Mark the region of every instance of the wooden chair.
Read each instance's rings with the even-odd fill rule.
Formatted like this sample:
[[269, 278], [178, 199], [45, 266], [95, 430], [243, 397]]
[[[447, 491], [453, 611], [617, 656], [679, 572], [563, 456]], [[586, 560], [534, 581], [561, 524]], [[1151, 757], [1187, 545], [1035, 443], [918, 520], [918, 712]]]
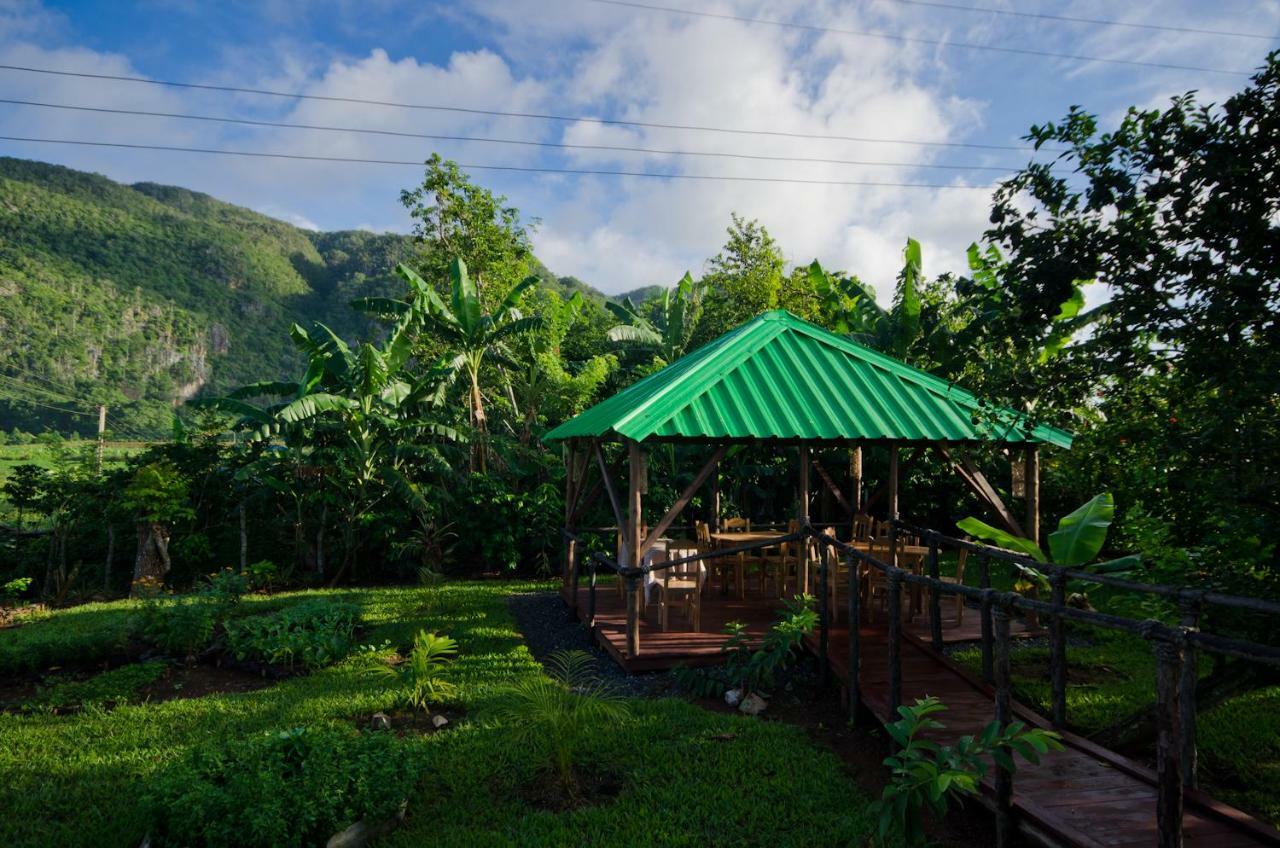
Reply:
[[[746, 571], [749, 566], [757, 569], [760, 579], [760, 590], [763, 594], [765, 576], [764, 571], [764, 558], [757, 552], [743, 552], [737, 555], [736, 581], [738, 598], [745, 598], [745, 589]], [[722, 531], [726, 533], [751, 533], [751, 523], [749, 518], [736, 517], [724, 519], [722, 523]]]
[[854, 516], [852, 522], [852, 541], [857, 542], [867, 542], [871, 537], [872, 525], [874, 520], [868, 515], [860, 513]]
[[[736, 557], [708, 557], [705, 561], [708, 572], [708, 586], [715, 579], [719, 578], [722, 594], [728, 594], [730, 581], [736, 576], [738, 569], [738, 562]], [[708, 523], [701, 521], [695, 521], [695, 536], [701, 553], [711, 554], [714, 550], [715, 546], [710, 536], [710, 529]]]
[[[700, 631], [701, 619], [701, 594], [700, 563], [696, 560], [660, 570], [660, 578], [653, 584], [657, 587], [661, 630], [667, 631], [669, 627], [669, 611], [674, 602], [683, 601], [684, 612], [691, 622], [691, 629], [696, 632]], [[655, 552], [653, 559], [655, 563], [668, 561], [670, 551]], [[688, 553], [687, 549], [675, 549], [676, 558], [681, 558]]]
[[[804, 542], [786, 542], [773, 547], [763, 549], [760, 553], [763, 574], [762, 583], [762, 592], [764, 582], [773, 581], [778, 597], [784, 597], [788, 583], [799, 587], [800, 577], [804, 565], [802, 551]], [[789, 522], [788, 533], [795, 533], [798, 529], [798, 521], [793, 519]]]
[[[866, 619], [868, 624], [873, 622], [875, 615], [875, 610], [878, 600], [881, 609], [887, 610], [888, 586], [888, 578], [886, 573], [873, 566], [867, 566], [868, 570], [866, 583], [867, 591]], [[889, 564], [889, 541], [887, 537], [880, 538], [872, 537], [868, 555], [882, 563]]]

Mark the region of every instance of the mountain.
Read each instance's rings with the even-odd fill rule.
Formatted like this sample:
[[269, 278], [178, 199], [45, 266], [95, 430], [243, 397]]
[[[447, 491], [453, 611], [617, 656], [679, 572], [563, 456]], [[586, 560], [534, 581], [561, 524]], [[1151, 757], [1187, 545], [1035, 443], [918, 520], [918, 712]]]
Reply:
[[[250, 381], [293, 374], [301, 362], [286, 333], [291, 322], [323, 321], [347, 339], [372, 331], [369, 320], [347, 307], [353, 297], [400, 292], [391, 270], [411, 247], [407, 236], [356, 231], [312, 232], [188, 189], [147, 183], [124, 185], [95, 174], [27, 160], [0, 157], [0, 429], [94, 433], [97, 404], [107, 404], [112, 435], [151, 434], [168, 430], [174, 405], [200, 392], [219, 391]], [[602, 301], [602, 293], [571, 277], [559, 278], [537, 263], [544, 285], [566, 296], [577, 290]]]

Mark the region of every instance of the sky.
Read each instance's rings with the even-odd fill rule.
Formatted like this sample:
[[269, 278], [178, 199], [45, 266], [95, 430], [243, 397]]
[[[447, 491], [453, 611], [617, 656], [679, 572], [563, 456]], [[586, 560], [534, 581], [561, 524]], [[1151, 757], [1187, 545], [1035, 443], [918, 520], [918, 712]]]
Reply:
[[[698, 275], [723, 244], [732, 212], [764, 223], [792, 264], [821, 263], [857, 274], [888, 298], [908, 235], [922, 241], [926, 274], [963, 270], [965, 249], [985, 231], [993, 183], [1033, 158], [1021, 139], [1030, 126], [1056, 120], [1077, 104], [1113, 127], [1129, 106], [1158, 107], [1192, 88], [1207, 102], [1220, 102], [1242, 87], [1269, 50], [1280, 48], [1280, 0], [1162, 0], [1124, 5], [1100, 0], [678, 0], [476, 0], [472, 2], [149, 0], [133, 3], [0, 0], [0, 65], [295, 93], [346, 100], [303, 99], [0, 70], [0, 99], [373, 130], [384, 134], [253, 126], [0, 103], [0, 135], [419, 163], [434, 151], [465, 165], [474, 180], [504, 195], [534, 224], [534, 251], [556, 274], [577, 276], [609, 294], [677, 280], [687, 269]], [[0, 153], [95, 171], [122, 182], [150, 181], [186, 186], [309, 228], [409, 231], [411, 223], [398, 195], [421, 180], [422, 166], [272, 159], [0, 140]], [[480, 169], [482, 165], [526, 169], [621, 171], [721, 178], [710, 180]], [[556, 116], [557, 120], [356, 103], [352, 100]], [[1120, 21], [1147, 27], [1063, 21], [1008, 12]], [[652, 152], [562, 148], [565, 144], [641, 148]], [[1251, 38], [1154, 28], [1150, 26], [1245, 33]], [[405, 133], [454, 136], [453, 140], [405, 137]]]

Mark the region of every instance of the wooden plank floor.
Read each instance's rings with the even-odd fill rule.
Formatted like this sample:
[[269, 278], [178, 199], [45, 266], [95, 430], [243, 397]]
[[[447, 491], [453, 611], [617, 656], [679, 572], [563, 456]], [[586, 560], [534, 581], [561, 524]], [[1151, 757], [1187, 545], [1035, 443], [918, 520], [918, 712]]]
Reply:
[[[1056, 845], [1119, 848], [1155, 845], [1157, 832], [1154, 771], [1072, 734], [1063, 733], [1066, 750], [1047, 755], [1038, 766], [1022, 763], [1014, 777], [1014, 804], [1023, 827], [1046, 837]], [[927, 636], [910, 634], [902, 646], [902, 696], [905, 704], [928, 695], [939, 697], [949, 709], [938, 717], [947, 727], [936, 741], [952, 741], [960, 735], [977, 733], [994, 718], [993, 691], [960, 668], [927, 648]], [[1219, 848], [1280, 844], [1280, 832], [1199, 792], [1188, 792], [1184, 829], [1185, 845]], [[864, 702], [882, 722], [889, 718], [886, 634], [882, 628], [867, 628], [861, 632], [862, 665], [859, 678]], [[831, 630], [828, 656], [836, 677], [848, 681], [848, 630]], [[1014, 704], [1015, 717], [1033, 726], [1050, 727], [1045, 719], [1024, 706]], [[988, 777], [983, 789], [989, 794], [994, 790]]]
[[[1091, 848], [1134, 848], [1156, 844], [1154, 771], [1072, 734], [1063, 734], [1066, 750], [1048, 755], [1037, 767], [1022, 763], [1014, 779], [1014, 804], [1021, 829], [1049, 844]], [[749, 590], [745, 601], [713, 591], [704, 597], [701, 632], [692, 632], [682, 614], [672, 611], [669, 631], [659, 629], [657, 606], [650, 605], [641, 623], [639, 656], [625, 657], [625, 605], [615, 585], [607, 584], [598, 587], [595, 632], [599, 642], [627, 671], [638, 672], [717, 662], [725, 637], [721, 630], [729, 620], [744, 621], [750, 634], [761, 637], [776, 617], [780, 600]], [[985, 685], [930, 649], [927, 616], [903, 625], [907, 636], [902, 647], [902, 695], [906, 704], [926, 695], [938, 696], [949, 708], [940, 718], [948, 726], [940, 742], [980, 731], [994, 716], [993, 692]], [[1197, 848], [1238, 848], [1261, 845], [1280, 846], [1280, 832], [1247, 815], [1196, 791], [1189, 791], [1184, 822], [1185, 845]], [[860, 679], [864, 704], [882, 721], [887, 720], [887, 645], [883, 626], [869, 626], [861, 634], [862, 665]], [[967, 610], [960, 625], [954, 619], [954, 605], [944, 606], [944, 641], [968, 641], [980, 637], [980, 621], [975, 609]], [[847, 629], [831, 628], [828, 657], [836, 678], [848, 680]], [[1033, 726], [1048, 727], [1047, 720], [1022, 705], [1014, 704], [1015, 716]], [[588, 603], [587, 589], [578, 592], [577, 615], [585, 621]], [[1014, 623], [1014, 635], [1039, 635]], [[983, 783], [990, 802], [990, 779]], [[816, 651], [816, 636], [809, 639]]]
[[[723, 631], [729, 621], [745, 622], [749, 634], [760, 638], [776, 619], [782, 603], [777, 597], [748, 588], [745, 599], [741, 600], [732, 594], [722, 595], [713, 587], [703, 598], [701, 630], [694, 633], [682, 612], [674, 610], [670, 613], [669, 628], [665, 633], [659, 626], [659, 613], [656, 604], [649, 604], [640, 626], [640, 656], [633, 658], [625, 657], [625, 604], [615, 584], [609, 583], [597, 587], [596, 639], [622, 667], [631, 672], [665, 670], [680, 664], [695, 666], [715, 663], [727, 638]], [[954, 603], [943, 606], [943, 642], [971, 641], [980, 638], [980, 618], [975, 609], [966, 610], [961, 623], [956, 623]], [[927, 615], [917, 615], [913, 621], [904, 622], [904, 629], [927, 639], [929, 631]], [[579, 589], [577, 611], [580, 620], [585, 621], [588, 607], [588, 589]], [[1027, 629], [1018, 621], [1011, 626], [1014, 637], [1040, 635], [1040, 631]]]

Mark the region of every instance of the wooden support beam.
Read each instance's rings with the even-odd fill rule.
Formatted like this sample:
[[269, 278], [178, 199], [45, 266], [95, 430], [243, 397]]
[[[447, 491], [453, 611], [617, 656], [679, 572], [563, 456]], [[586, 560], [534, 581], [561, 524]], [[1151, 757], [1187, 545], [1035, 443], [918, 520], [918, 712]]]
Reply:
[[[861, 510], [865, 513], [869, 513], [888, 493], [888, 485], [887, 481], [878, 487], [867, 499]], [[906, 457], [901, 459], [899, 469], [899, 478], [904, 477], [908, 475], [923, 452], [918, 448], [911, 451]]]
[[852, 500], [855, 513], [862, 509], [863, 481], [863, 456], [862, 447], [859, 445], [849, 451]]
[[889, 444], [888, 515], [891, 520], [899, 518], [899, 448], [897, 442]]
[[603, 483], [609, 499], [619, 530], [625, 532], [627, 522], [614, 482], [604, 458], [601, 446], [597, 443], [595, 447], [595, 454], [601, 474]]
[[982, 501], [993, 510], [1008, 531], [1020, 537], [1025, 537], [1022, 527], [994, 488], [968, 455], [961, 453], [958, 461], [944, 443], [935, 443], [932, 447], [942, 458]]
[[710, 509], [710, 519], [709, 523], [711, 531], [716, 532], [720, 531], [721, 500], [719, 466], [718, 462], [715, 471], [711, 478]]
[[719, 462], [727, 451], [729, 446], [720, 446], [698, 473], [690, 484], [643, 541], [638, 554], [642, 557], [666, 531], [688, 504], [694, 495], [706, 482], [709, 477], [716, 471]]
[[799, 499], [797, 517], [803, 523], [809, 519], [810, 481], [809, 469], [810, 465], [810, 448], [806, 445], [802, 445], [798, 448], [799, 456]]
[[843, 510], [848, 514], [850, 518], [855, 514], [855, 510], [846, 498], [831, 476], [815, 457], [811, 460], [811, 464]]
[[[626, 519], [627, 561], [623, 565], [631, 569], [638, 569], [642, 561], [640, 547], [642, 543], [641, 530], [643, 523], [643, 494], [647, 487], [647, 466], [641, 445], [636, 440], [628, 440], [629, 482]], [[626, 642], [628, 658], [639, 656], [640, 606], [641, 602], [640, 593], [643, 589], [641, 579], [632, 575], [626, 578], [627, 622]]]

